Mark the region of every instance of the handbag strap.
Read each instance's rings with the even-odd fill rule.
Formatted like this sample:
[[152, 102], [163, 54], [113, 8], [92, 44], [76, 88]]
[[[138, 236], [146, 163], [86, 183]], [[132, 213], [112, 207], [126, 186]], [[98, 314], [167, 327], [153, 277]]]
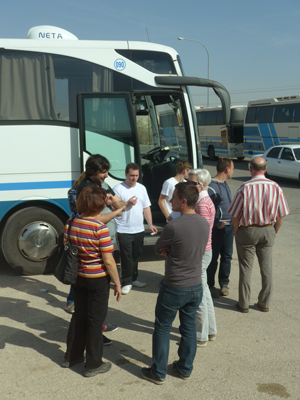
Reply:
[[70, 237], [70, 232], [73, 222], [75, 218], [74, 216], [70, 221], [68, 229], [68, 234], [67, 243], [70, 244], [70, 239], [69, 241]]

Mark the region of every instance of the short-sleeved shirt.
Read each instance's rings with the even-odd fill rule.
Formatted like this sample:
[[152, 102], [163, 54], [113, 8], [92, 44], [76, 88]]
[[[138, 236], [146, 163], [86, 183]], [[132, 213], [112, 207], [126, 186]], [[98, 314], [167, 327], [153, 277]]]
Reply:
[[[83, 180], [78, 186], [76, 195], [78, 199], [78, 197], [80, 193], [85, 187], [93, 185], [96, 185], [104, 189], [107, 194], [112, 194], [114, 197], [115, 193], [111, 187], [105, 182], [104, 182], [100, 185], [95, 184], [90, 178], [89, 176], [86, 176]], [[117, 247], [116, 234], [116, 227], [114, 219], [110, 220], [112, 221], [107, 222], [107, 227], [108, 227], [112, 242], [115, 247]], [[106, 205], [104, 209], [102, 210], [101, 214], [106, 214], [112, 212], [112, 211], [109, 205]]]
[[277, 215], [283, 217], [289, 214], [289, 209], [283, 192], [279, 185], [275, 182], [266, 178], [265, 176], [260, 174], [260, 175], [254, 177], [240, 186], [228, 210], [229, 213], [234, 217], [238, 218], [242, 226], [257, 225], [266, 225], [275, 223]]
[[167, 210], [172, 218], [173, 219], [179, 218], [181, 214], [172, 210], [172, 205], [170, 201], [171, 201], [175, 187], [178, 182], [173, 176], [165, 181], [162, 187], [161, 194], [168, 197], [165, 199], [165, 203]]
[[184, 214], [179, 218], [168, 223], [164, 228], [160, 237], [155, 244], [155, 252], [159, 255], [161, 249], [168, 248], [168, 254], [165, 265], [165, 275], [163, 281], [165, 285], [173, 287], [188, 287], [197, 285], [201, 283], [202, 264], [202, 260], [208, 240], [209, 234], [209, 224], [202, 216], [196, 214]]
[[195, 212], [204, 218], [205, 218], [208, 223], [210, 228], [209, 239], [207, 243], [206, 250], [204, 251], [208, 251], [212, 249], [212, 229], [214, 224], [215, 214], [215, 208], [213, 203], [211, 199], [208, 194], [207, 190], [202, 190], [199, 194], [198, 202], [197, 203], [195, 207]]
[[150, 207], [151, 203], [145, 186], [137, 182], [134, 187], [129, 187], [123, 182], [114, 187], [114, 190], [117, 196], [125, 202], [127, 202], [131, 197], [135, 196], [137, 197], [137, 201], [135, 205], [126, 208], [121, 217], [115, 217], [115, 220], [117, 228], [117, 232], [122, 233], [127, 233], [131, 234], [135, 233], [139, 233], [144, 231], [144, 216], [143, 212], [144, 208]]
[[[87, 278], [96, 278], [108, 275], [108, 273], [102, 258], [102, 253], [111, 253], [115, 250], [112, 244], [107, 226], [91, 218], [76, 217], [72, 224], [70, 232], [70, 242], [78, 249], [78, 270], [77, 275]], [[67, 241], [70, 218], [65, 225], [64, 242]]]

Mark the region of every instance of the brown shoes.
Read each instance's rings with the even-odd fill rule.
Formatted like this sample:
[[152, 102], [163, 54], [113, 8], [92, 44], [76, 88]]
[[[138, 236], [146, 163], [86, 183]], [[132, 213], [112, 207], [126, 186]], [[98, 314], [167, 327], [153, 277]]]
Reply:
[[263, 307], [258, 303], [256, 303], [256, 305], [259, 309], [261, 312], [269, 312], [269, 307]]
[[237, 301], [236, 305], [236, 309], [242, 313], [247, 313], [249, 312], [249, 308], [244, 308], [240, 307], [239, 303]]
[[221, 296], [228, 296], [229, 294], [229, 287], [227, 286], [222, 286], [220, 292]]

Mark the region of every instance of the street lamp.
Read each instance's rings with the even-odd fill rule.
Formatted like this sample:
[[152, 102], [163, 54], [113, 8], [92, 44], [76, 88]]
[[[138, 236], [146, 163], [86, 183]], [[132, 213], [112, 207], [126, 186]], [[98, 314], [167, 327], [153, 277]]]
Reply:
[[[197, 40], [184, 38], [182, 37], [178, 37], [178, 40], [184, 40], [196, 42], [202, 45], [205, 49], [207, 53], [208, 61], [208, 71], [207, 73], [208, 77], [208, 81], [209, 79], [209, 53], [207, 47], [201, 42]], [[209, 88], [207, 88], [207, 106], [209, 106]]]

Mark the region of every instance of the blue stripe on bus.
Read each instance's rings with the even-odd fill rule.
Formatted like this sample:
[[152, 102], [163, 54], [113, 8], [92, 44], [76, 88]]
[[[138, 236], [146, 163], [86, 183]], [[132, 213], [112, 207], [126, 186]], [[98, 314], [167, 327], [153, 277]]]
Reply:
[[273, 139], [274, 145], [278, 145], [280, 143], [278, 137], [273, 123], [270, 123], [269, 126]]
[[269, 148], [273, 146], [273, 142], [270, 131], [268, 125], [269, 124], [258, 124], [259, 129], [260, 131], [264, 146], [264, 148], [263, 152]]
[[74, 183], [74, 181], [50, 181], [46, 182], [27, 182], [5, 183], [0, 183], [0, 191], [26, 190], [43, 189], [56, 189], [67, 188], [69, 189]]
[[281, 138], [280, 143], [280, 144], [291, 143], [299, 143], [300, 141], [300, 139], [295, 139]]
[[[12, 209], [17, 206], [25, 202], [27, 202], [29, 207], [32, 200], [26, 201], [28, 200], [23, 200], [25, 201], [0, 201], [0, 220]], [[62, 198], [58, 199], [38, 200], [39, 202], [48, 203], [54, 204], [64, 211], [66, 214], [70, 215], [69, 203], [67, 198]], [[50, 208], [49, 205], [48, 208]]]

